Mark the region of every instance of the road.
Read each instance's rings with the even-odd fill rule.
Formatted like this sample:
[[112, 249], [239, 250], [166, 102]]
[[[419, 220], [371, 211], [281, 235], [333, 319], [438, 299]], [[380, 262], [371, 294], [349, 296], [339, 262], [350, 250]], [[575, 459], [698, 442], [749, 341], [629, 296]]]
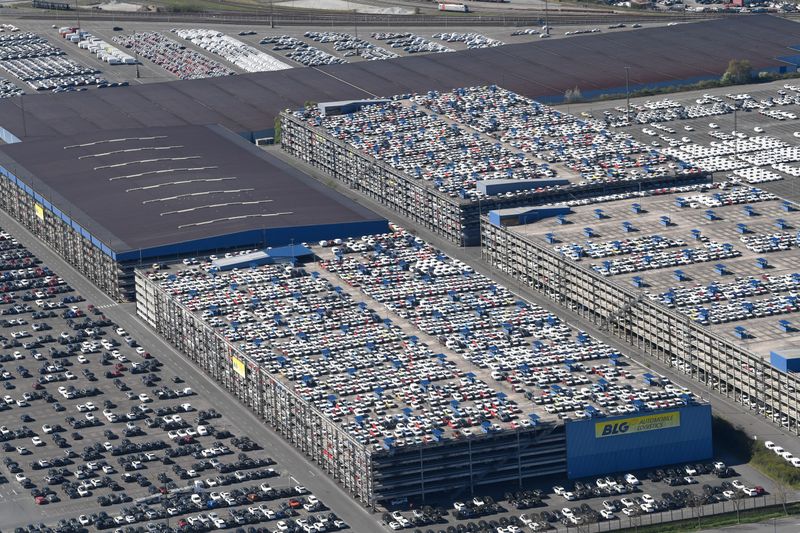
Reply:
[[[336, 184], [335, 189], [360, 204], [392, 220], [409, 229], [413, 229], [420, 237], [433, 244], [448, 254], [470, 264], [483, 274], [502, 281], [511, 289], [527, 299], [541, 306], [555, 311], [570, 324], [587, 332], [611, 346], [617, 348], [644, 366], [671, 379], [674, 383], [686, 386], [701, 393], [705, 399], [709, 400], [715, 413], [735, 425], [743, 428], [746, 433], [760, 440], [771, 440], [777, 442], [786, 449], [796, 455], [800, 455], [800, 439], [777, 426], [762, 418], [745, 411], [743, 406], [701, 385], [639, 350], [600, 330], [593, 324], [567, 308], [543, 296], [524, 287], [517, 281], [491, 268], [481, 260], [479, 247], [458, 247], [396, 213], [360, 195], [340, 184]], [[277, 147], [268, 147], [268, 151], [326, 184], [332, 181], [319, 170], [288, 155]]]
[[[246, 434], [265, 447], [281, 471], [290, 473], [298, 483], [307, 487], [334, 512], [349, 525], [354, 533], [370, 533], [379, 529], [378, 517], [357, 503], [330, 478], [217, 384], [189, 362], [145, 325], [135, 314], [135, 304], [118, 304], [92, 284], [70, 265], [39, 241], [26, 229], [4, 212], [0, 211], [0, 227], [10, 232], [26, 247], [91, 303], [102, 309], [106, 316], [128, 331], [137, 341], [162, 361], [165, 367], [183, 378], [194, 391], [208, 400], [232, 425], [238, 434]], [[36, 507], [20, 501], [12, 510], [4, 506], [3, 519], [4, 529], [44, 520], [42, 515]], [[6, 511], [13, 512], [21, 523], [11, 525], [6, 518]], [[80, 513], [65, 516], [47, 516], [48, 524]]]
[[724, 531], [726, 533], [742, 533], [746, 532], [757, 533], [795, 533], [800, 531], [800, 520], [796, 517], [790, 517], [781, 519], [775, 519], [763, 522], [750, 524], [745, 524], [734, 526], [725, 526], [724, 528], [703, 530], [703, 533], [707, 533]]

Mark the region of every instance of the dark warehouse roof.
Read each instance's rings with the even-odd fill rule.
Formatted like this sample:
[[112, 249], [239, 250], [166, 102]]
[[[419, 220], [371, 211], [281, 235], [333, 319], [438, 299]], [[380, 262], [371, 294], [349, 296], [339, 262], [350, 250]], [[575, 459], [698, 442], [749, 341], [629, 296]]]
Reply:
[[328, 225], [337, 225], [386, 220], [330, 189], [224, 128], [214, 125], [104, 131], [29, 141], [0, 147], [0, 164], [67, 216], [73, 220], [117, 254], [215, 238], [252, 231]]
[[800, 44], [800, 27], [795, 22], [767, 15], [740, 15], [707, 21], [604, 34], [596, 34], [485, 49], [406, 57], [385, 61], [369, 61], [316, 68], [301, 68], [200, 80], [157, 83], [76, 93], [48, 94], [25, 98], [26, 121], [24, 129], [19, 97], [0, 101], [0, 125], [20, 138], [55, 135], [70, 135], [76, 131], [218, 123], [237, 133], [259, 132], [273, 128], [275, 116], [284, 108], [296, 108], [308, 101], [320, 102], [477, 85], [497, 84], [531, 98], [561, 97], [566, 89], [578, 86], [585, 95], [624, 87], [624, 67], [629, 65], [632, 87], [722, 76], [730, 59], [749, 59], [756, 70], [788, 65], [775, 58], [797, 54], [788, 47]]

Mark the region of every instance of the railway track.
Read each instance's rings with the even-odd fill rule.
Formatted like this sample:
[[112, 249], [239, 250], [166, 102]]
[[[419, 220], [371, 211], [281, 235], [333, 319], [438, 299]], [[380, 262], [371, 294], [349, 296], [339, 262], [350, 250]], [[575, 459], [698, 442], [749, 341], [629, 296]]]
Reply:
[[[357, 24], [367, 26], [466, 26], [521, 26], [540, 25], [545, 16], [544, 11], [529, 11], [505, 15], [496, 13], [442, 14], [420, 14], [414, 15], [347, 13], [330, 11], [306, 10], [275, 6], [271, 8], [253, 9], [253, 5], [228, 1], [226, 5], [243, 9], [239, 12], [123, 12], [81, 11], [79, 19], [95, 21], [134, 21], [204, 23], [248, 25], [279, 25], [283, 26], [314, 25], [348, 25]], [[548, 19], [551, 25], [588, 25], [614, 23], [678, 22], [710, 19], [730, 15], [715, 13], [689, 14], [683, 13], [643, 13], [582, 10], [573, 8], [569, 10], [549, 10]], [[3, 13], [0, 9], [0, 18], [43, 20], [69, 20], [76, 18], [74, 11], [30, 10]]]

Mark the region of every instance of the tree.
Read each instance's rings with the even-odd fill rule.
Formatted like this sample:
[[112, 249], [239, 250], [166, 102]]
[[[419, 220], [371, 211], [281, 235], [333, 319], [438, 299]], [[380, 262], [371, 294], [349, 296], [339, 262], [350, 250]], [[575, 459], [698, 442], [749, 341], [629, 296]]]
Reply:
[[736, 512], [737, 518], [737, 523], [741, 523], [740, 520], [740, 512], [743, 502], [744, 497], [744, 493], [736, 489], [731, 497], [730, 501], [734, 508]]
[[699, 529], [701, 520], [704, 502], [704, 498], [697, 494], [693, 493], [687, 498], [686, 502], [687, 506], [691, 509], [692, 515], [697, 517], [697, 524]]
[[787, 506], [787, 501], [789, 497], [793, 492], [791, 487], [782, 476], [776, 476], [774, 480], [774, 493], [777, 500], [782, 505], [784, 514], [788, 516]]
[[722, 82], [728, 84], [743, 84], [748, 83], [753, 79], [752, 66], [749, 60], [741, 60], [731, 59], [726, 70], [722, 77]]
[[274, 124], [274, 143], [279, 144], [281, 140], [282, 122], [280, 117], [276, 117]]

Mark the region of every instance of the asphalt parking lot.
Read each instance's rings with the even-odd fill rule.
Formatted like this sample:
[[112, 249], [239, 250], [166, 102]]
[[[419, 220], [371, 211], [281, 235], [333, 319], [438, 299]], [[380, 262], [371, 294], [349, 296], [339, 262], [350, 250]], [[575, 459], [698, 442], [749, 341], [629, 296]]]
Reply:
[[[711, 143], [723, 144], [727, 141], [737, 147], [731, 132], [735, 130], [745, 137], [739, 137], [737, 153], [719, 148], [719, 156], [715, 162], [708, 157], [700, 157], [707, 163], [714, 163], [717, 168], [710, 169], [722, 179], [729, 174], [745, 182], [745, 176], [754, 176], [741, 171], [751, 168], [759, 168], [758, 177], [775, 175], [783, 179], [772, 181], [751, 178], [750, 183], [763, 188], [783, 198], [797, 202], [800, 198], [797, 184], [791, 162], [778, 169], [772, 168], [768, 161], [747, 154], [753, 147], [747, 144], [756, 137], [794, 147], [797, 143], [795, 132], [800, 131], [800, 123], [797, 118], [800, 108], [797, 102], [763, 107], [764, 111], [790, 113], [796, 117], [780, 120], [761, 113], [758, 108], [742, 109], [735, 113], [730, 110], [722, 114], [695, 118], [671, 120], [655, 123], [659, 126], [673, 129], [674, 133], [640, 123], [615, 129], [627, 132], [637, 140], [662, 150], [670, 148], [681, 150], [680, 145], [694, 145], [706, 149], [715, 147]], [[707, 95], [714, 97], [721, 103], [733, 106], [737, 101], [725, 95], [749, 95], [751, 103], [758, 104], [770, 98], [777, 102], [783, 97], [794, 97], [799, 93], [784, 86], [798, 86], [795, 80], [782, 80], [763, 84], [716, 88], [631, 99], [631, 107], [639, 107], [651, 103], [670, 101], [685, 107], [694, 106]], [[625, 99], [613, 101], [562, 105], [557, 108], [579, 115], [585, 113], [601, 119], [607, 111], [618, 119], [624, 118]], [[740, 160], [736, 170], [729, 168], [733, 159]], [[710, 100], [702, 105], [708, 109], [714, 103]], [[669, 140], [680, 143], [670, 147]], [[656, 135], [645, 133], [644, 129], [648, 129]], [[791, 159], [782, 154], [775, 157]], [[632, 111], [632, 121], [637, 114]]]
[[268, 443], [256, 443], [215, 410], [211, 398], [199, 395], [176, 373], [164, 371], [157, 354], [152, 354], [69, 286], [8, 234], [2, 232], [2, 308], [0, 312], [0, 340], [2, 344], [0, 440], [4, 449], [0, 493], [4, 529], [44, 522], [51, 524], [68, 516], [100, 529], [135, 524], [142, 526], [169, 520], [174, 525], [197, 523], [200, 529], [272, 522], [271, 527], [292, 529], [294, 523], [318, 523], [316, 531], [334, 531], [348, 526], [270, 457]]
[[[695, 469], [701, 468], [707, 472], [690, 475], [691, 483], [686, 480], [685, 464], [635, 473], [635, 484], [626, 482], [625, 474], [602, 477], [604, 488], [597, 487], [597, 479], [587, 479], [574, 482], [565, 482], [554, 479], [523, 489], [498, 487], [494, 492], [473, 496], [464, 493], [454, 505], [465, 508], [459, 513], [452, 502], [447, 505], [449, 514], [443, 517], [441, 524], [433, 527], [433, 531], [446, 530], [450, 526], [485, 523], [505, 531], [517, 531], [507, 527], [516, 525], [524, 531], [567, 530], [578, 525], [595, 524], [601, 530], [620, 528], [656, 520], [657, 513], [665, 513], [674, 519], [693, 516], [693, 506], [705, 505], [704, 512], [709, 515], [712, 503], [719, 512], [722, 501], [730, 511], [735, 503], [745, 506], [757, 503], [744, 501], [753, 497], [736, 488], [733, 483], [752, 489], [760, 496], [769, 494], [767, 487], [758, 483], [768, 481], [745, 465], [731, 468], [720, 477], [714, 472], [714, 462], [692, 465]], [[554, 489], [572, 493], [570, 499], [555, 493]], [[400, 514], [408, 520], [414, 520], [414, 513], [406, 511]], [[608, 477], [614, 480], [613, 484], [605, 483]], [[651, 502], [649, 507], [641, 508], [646, 502]], [[383, 514], [384, 523], [391, 518]], [[573, 521], [568, 516], [580, 517]], [[667, 483], [666, 478], [675, 479]]]

